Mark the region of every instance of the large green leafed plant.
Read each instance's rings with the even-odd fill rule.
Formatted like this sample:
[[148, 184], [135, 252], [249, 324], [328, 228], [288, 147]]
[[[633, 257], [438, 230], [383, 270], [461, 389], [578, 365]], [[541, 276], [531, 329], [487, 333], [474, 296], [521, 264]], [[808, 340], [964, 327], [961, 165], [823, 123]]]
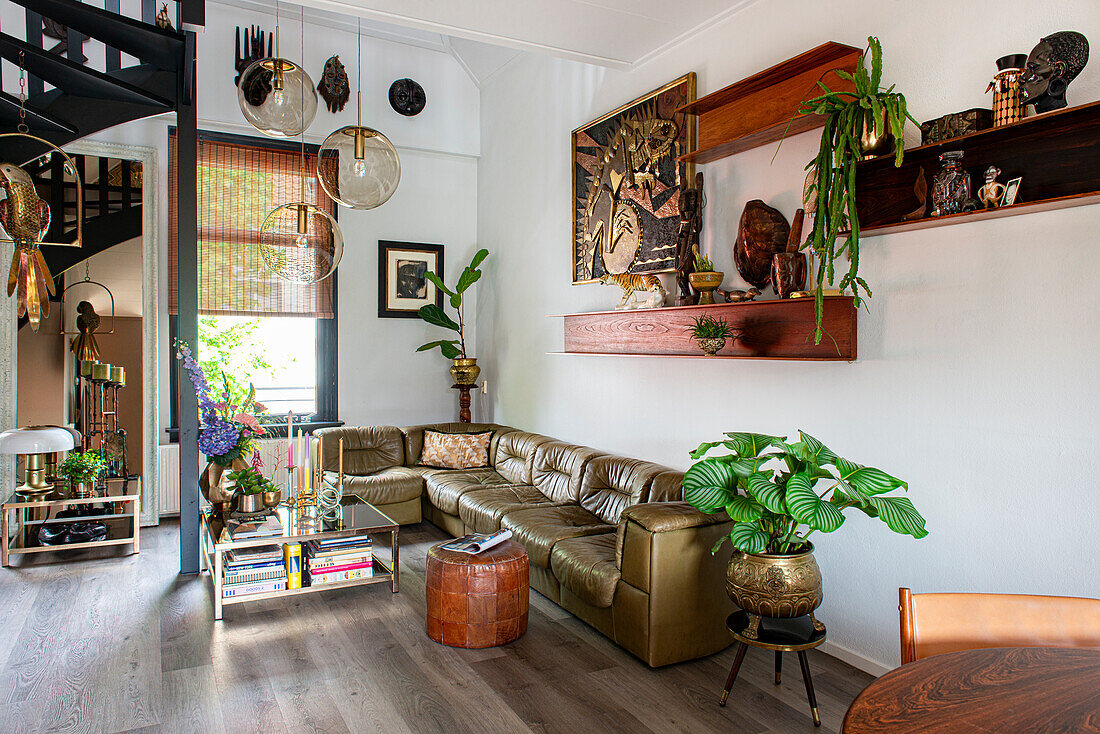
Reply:
[[106, 462], [100, 454], [92, 451], [74, 451], [69, 453], [63, 461], [58, 465], [56, 470], [59, 475], [78, 482], [93, 482], [98, 478], [99, 474], [107, 468]]
[[478, 267], [489, 255], [488, 250], [483, 248], [476, 253], [469, 264], [463, 271], [454, 289], [449, 289], [435, 273], [427, 272], [424, 276], [448, 297], [450, 305], [456, 310], [458, 318], [457, 322], [445, 313], [443, 309], [435, 304], [426, 305], [417, 310], [420, 318], [431, 324], [457, 332], [459, 338], [455, 340], [439, 340], [426, 343], [420, 346], [416, 351], [425, 351], [438, 347], [445, 358], [451, 359], [467, 357], [464, 339], [464, 312], [463, 293], [481, 278], [482, 272]]
[[[869, 297], [873, 294], [866, 281], [858, 275], [859, 261], [860, 226], [856, 203], [856, 164], [864, 157], [860, 145], [860, 135], [865, 123], [874, 125], [877, 138], [885, 134], [887, 125], [895, 140], [895, 166], [901, 166], [904, 153], [904, 124], [906, 119], [918, 124], [908, 112], [905, 97], [891, 86], [885, 90], [880, 89], [882, 70], [882, 49], [878, 39], [872, 35], [868, 40], [871, 70], [866, 67], [867, 52], [862, 55], [853, 74], [837, 69], [834, 74], [854, 84], [855, 92], [834, 91], [821, 81], [817, 83], [825, 93], [802, 103], [800, 114], [826, 115], [818, 156], [807, 165], [807, 170], [814, 170], [814, 181], [807, 191], [807, 203], [813, 197], [816, 203], [816, 214], [810, 242], [819, 263], [816, 274], [814, 343], [820, 343], [822, 335], [823, 292], [826, 281], [832, 286], [835, 279], [836, 261], [846, 253], [849, 268], [837, 284], [840, 289], [850, 288], [858, 307], [861, 303], [861, 290]], [[838, 248], [837, 241], [843, 233], [845, 237]]]
[[[725, 511], [735, 523], [728, 537], [736, 549], [748, 553], [790, 554], [799, 551], [814, 532], [831, 533], [845, 522], [844, 510], [854, 508], [882, 521], [894, 532], [921, 538], [927, 535], [925, 521], [906, 496], [885, 496], [897, 489], [908, 490], [907, 483], [875, 468], [862, 466], [837, 455], [812, 436], [800, 431], [800, 442], [789, 443], [785, 437], [743, 432], [728, 432], [724, 441], [702, 443], [691, 455], [695, 462], [686, 473], [683, 482], [685, 500], [701, 511], [712, 514]], [[703, 458], [719, 446], [731, 452], [725, 455]], [[715, 552], [726, 539], [725, 535], [714, 547]]]

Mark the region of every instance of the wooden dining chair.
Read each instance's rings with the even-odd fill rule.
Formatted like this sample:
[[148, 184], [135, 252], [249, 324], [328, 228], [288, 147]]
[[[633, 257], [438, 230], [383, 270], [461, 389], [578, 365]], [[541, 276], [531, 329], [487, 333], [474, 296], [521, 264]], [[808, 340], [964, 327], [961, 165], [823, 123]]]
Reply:
[[905, 664], [934, 655], [963, 650], [999, 647], [1059, 647], [1100, 649], [1100, 600], [1088, 598], [1009, 594], [967, 593], [930, 593], [914, 594], [905, 587], [899, 589], [900, 607], [901, 663]]

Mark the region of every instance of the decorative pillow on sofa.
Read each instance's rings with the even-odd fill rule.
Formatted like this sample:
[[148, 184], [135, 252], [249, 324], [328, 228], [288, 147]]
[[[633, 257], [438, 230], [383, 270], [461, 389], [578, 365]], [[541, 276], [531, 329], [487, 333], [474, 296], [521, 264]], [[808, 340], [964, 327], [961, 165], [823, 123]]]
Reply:
[[465, 469], [485, 467], [489, 466], [489, 450], [492, 431], [464, 434], [451, 434], [425, 430], [423, 436], [423, 445], [420, 462], [420, 466], [449, 469]]

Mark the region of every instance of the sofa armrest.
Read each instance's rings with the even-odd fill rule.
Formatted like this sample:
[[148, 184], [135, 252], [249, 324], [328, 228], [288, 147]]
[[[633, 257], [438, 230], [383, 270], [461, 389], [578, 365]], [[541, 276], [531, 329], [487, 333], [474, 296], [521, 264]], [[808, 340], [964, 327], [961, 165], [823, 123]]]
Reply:
[[712, 514], [703, 513], [686, 502], [653, 502], [633, 505], [624, 510], [622, 517], [636, 523], [650, 532], [665, 532], [730, 522], [729, 518], [724, 511]]

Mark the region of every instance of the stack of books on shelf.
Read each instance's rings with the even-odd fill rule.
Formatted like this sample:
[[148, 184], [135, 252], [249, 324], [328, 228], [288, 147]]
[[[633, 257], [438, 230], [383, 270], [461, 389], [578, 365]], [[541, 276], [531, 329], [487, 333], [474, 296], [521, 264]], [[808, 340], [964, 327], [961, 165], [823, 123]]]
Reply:
[[287, 589], [287, 576], [282, 545], [271, 545], [259, 547], [232, 550], [227, 553], [223, 577], [222, 596], [226, 598], [275, 591], [281, 591]]
[[303, 544], [303, 551], [306, 558], [305, 570], [311, 586], [372, 577], [373, 571], [372, 543], [370, 537], [358, 537], [313, 541]]

